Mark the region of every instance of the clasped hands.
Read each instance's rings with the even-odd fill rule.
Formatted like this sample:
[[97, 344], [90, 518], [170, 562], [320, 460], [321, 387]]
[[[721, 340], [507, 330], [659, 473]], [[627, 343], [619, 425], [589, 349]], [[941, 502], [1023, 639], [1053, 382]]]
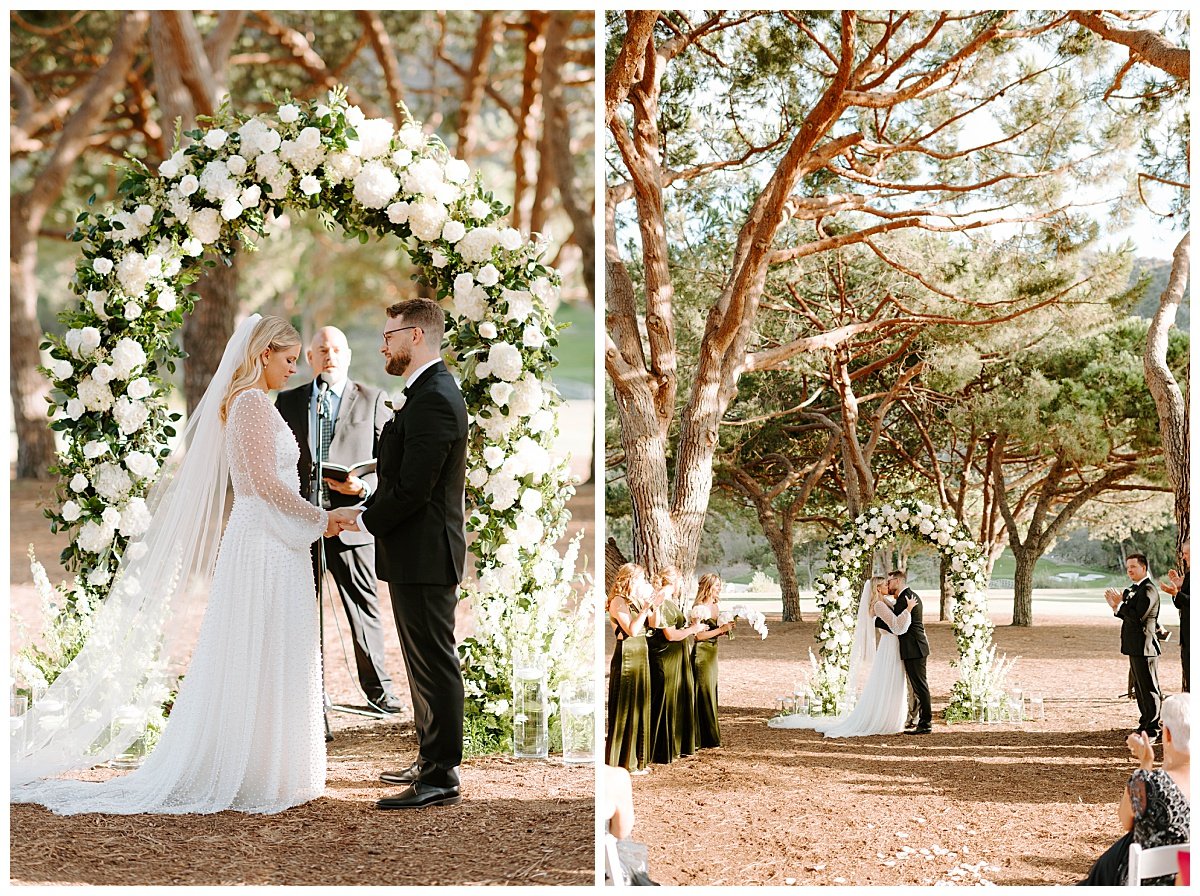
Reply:
[[1110, 587], [1105, 590], [1104, 595], [1106, 601], [1112, 610], [1116, 610], [1123, 597], [1122, 592]]
[[328, 512], [328, 527], [324, 533], [325, 537], [334, 537], [345, 531], [362, 531], [357, 521], [361, 512], [361, 508], [342, 508]]

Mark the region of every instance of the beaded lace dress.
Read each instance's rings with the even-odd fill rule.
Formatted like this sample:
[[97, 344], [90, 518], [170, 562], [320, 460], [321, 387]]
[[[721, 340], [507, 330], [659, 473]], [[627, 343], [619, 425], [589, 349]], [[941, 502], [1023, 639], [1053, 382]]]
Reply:
[[327, 526], [327, 513], [300, 497], [297, 467], [300, 448], [265, 392], [250, 388], [234, 398], [223, 439], [234, 491], [233, 507], [219, 547], [208, 601], [196, 646], [161, 738], [140, 769], [100, 784], [60, 779], [37, 780], [13, 789], [12, 801], [40, 803], [59, 814], [212, 813], [225, 810], [272, 814], [318, 797], [324, 788], [326, 770], [318, 625], [310, 547]]

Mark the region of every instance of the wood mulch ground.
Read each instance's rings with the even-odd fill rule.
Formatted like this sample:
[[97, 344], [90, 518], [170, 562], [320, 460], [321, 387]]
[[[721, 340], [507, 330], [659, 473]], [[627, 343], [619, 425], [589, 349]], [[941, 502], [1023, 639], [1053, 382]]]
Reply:
[[[815, 623], [771, 621], [765, 642], [747, 633], [720, 643], [720, 718], [724, 745], [634, 777], [635, 839], [648, 845], [651, 878], [664, 884], [875, 885], [926, 885], [958, 882], [1018, 885], [1072, 884], [1085, 876], [1092, 862], [1121, 834], [1115, 814], [1122, 787], [1134, 767], [1123, 740], [1137, 722], [1136, 704], [1123, 698], [1128, 664], [1118, 653], [1118, 622], [1096, 617], [1051, 617], [1032, 628], [996, 627], [998, 651], [1020, 657], [1014, 675], [1025, 690], [1040, 689], [1046, 696], [1046, 720], [1041, 722], [946, 725], [940, 717], [956, 674], [948, 662], [956, 651], [948, 623], [927, 623], [932, 652], [929, 674], [935, 714], [934, 733], [923, 737], [899, 736], [828, 740], [811, 731], [768, 729], [778, 696], [789, 691], [814, 640]], [[1178, 692], [1180, 681], [1178, 646], [1173, 639], [1164, 652], [1160, 673], [1165, 693]]]
[[[558, 761], [519, 761], [502, 756], [468, 759], [463, 766], [463, 804], [415, 811], [378, 812], [373, 802], [400, 789], [378, 783], [379, 771], [405, 767], [415, 755], [416, 743], [410, 712], [395, 720], [374, 721], [337, 712], [328, 715], [336, 738], [328, 746], [327, 788], [323, 798], [273, 816], [252, 816], [230, 812], [207, 816], [56, 816], [39, 806], [19, 805], [10, 808], [10, 879], [16, 884], [187, 885], [255, 884], [336, 885], [591, 885], [595, 879], [595, 769], [593, 765], [567, 766]], [[48, 492], [45, 483], [11, 481], [11, 609], [33, 625], [37, 605], [25, 555], [30, 540], [56, 582], [61, 575], [54, 562], [63, 543], [47, 530], [38, 506]], [[341, 655], [346, 622], [339, 607], [325, 612], [325, 641], [328, 693], [335, 704], [361, 705], [353, 674], [352, 645], [346, 640], [349, 663]], [[594, 505], [592, 485], [583, 485], [572, 502], [573, 521], [566, 536], [585, 528], [585, 553], [593, 555]], [[399, 696], [408, 705], [409, 695], [394, 626], [385, 625], [388, 664]], [[465, 606], [458, 625], [460, 635], [471, 627]]]

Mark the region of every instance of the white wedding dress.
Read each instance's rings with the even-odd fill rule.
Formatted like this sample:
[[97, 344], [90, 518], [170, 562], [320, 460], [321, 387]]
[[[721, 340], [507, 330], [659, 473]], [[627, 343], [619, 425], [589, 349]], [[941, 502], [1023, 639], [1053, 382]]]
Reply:
[[[852, 711], [848, 715], [835, 717], [794, 714], [775, 717], [767, 722], [771, 728], [799, 728], [816, 730], [831, 738], [897, 734], [903, 731], [907, 713], [907, 681], [899, 651], [898, 636], [908, 630], [912, 613], [908, 608], [896, 617], [886, 605], [873, 604], [869, 581], [862, 594], [854, 639], [849, 677], [850, 688], [854, 688], [862, 668], [869, 664], [869, 673]], [[885, 622], [889, 630], [879, 632], [879, 641], [875, 642], [875, 613]]]
[[[318, 625], [310, 546], [324, 531], [328, 514], [300, 497], [297, 467], [299, 451], [295, 438], [265, 392], [252, 388], [235, 397], [224, 434], [224, 448], [235, 499], [217, 553], [208, 600], [195, 649], [161, 738], [140, 769], [100, 784], [61, 779], [13, 780], [12, 801], [40, 803], [58, 814], [212, 813], [227, 810], [272, 814], [321, 796], [326, 770]], [[67, 768], [87, 767], [76, 757]], [[52, 741], [41, 749], [53, 756]]]

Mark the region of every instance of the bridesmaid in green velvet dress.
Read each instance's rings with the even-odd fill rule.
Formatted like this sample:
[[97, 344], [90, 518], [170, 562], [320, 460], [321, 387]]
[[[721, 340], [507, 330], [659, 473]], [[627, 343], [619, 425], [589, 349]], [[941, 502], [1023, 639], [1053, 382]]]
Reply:
[[656, 575], [653, 581], [656, 593], [662, 597], [661, 605], [651, 615], [648, 623], [651, 629], [648, 639], [651, 691], [651, 756], [653, 762], [665, 764], [696, 751], [695, 722], [695, 692], [690, 653], [690, 639], [705, 627], [701, 624], [688, 625], [686, 617], [677, 602], [680, 577], [675, 567], [668, 567]]
[[627, 563], [617, 571], [608, 595], [607, 610], [614, 628], [616, 643], [610, 667], [606, 761], [608, 765], [625, 768], [634, 774], [643, 773], [650, 761], [650, 669], [647, 649], [646, 622], [660, 598], [654, 596], [640, 564]]
[[698, 743], [701, 748], [720, 747], [721, 739], [718, 718], [718, 637], [731, 632], [736, 624], [734, 620], [718, 626], [719, 598], [723, 583], [719, 576], [709, 573], [700, 578], [694, 607], [707, 607], [709, 618], [704, 620], [705, 629], [695, 636], [695, 648], [693, 660]]

